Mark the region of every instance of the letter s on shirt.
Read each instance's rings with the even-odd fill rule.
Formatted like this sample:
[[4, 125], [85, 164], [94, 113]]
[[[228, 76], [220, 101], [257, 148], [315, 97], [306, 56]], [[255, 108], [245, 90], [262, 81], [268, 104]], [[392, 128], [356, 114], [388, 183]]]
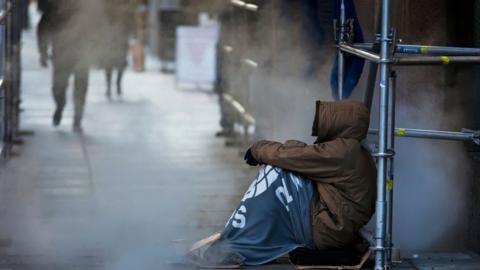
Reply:
[[235, 228], [240, 229], [244, 228], [246, 224], [246, 219], [245, 215], [247, 210], [245, 206], [243, 205], [241, 205], [238, 210], [234, 213], [232, 222], [232, 226]]

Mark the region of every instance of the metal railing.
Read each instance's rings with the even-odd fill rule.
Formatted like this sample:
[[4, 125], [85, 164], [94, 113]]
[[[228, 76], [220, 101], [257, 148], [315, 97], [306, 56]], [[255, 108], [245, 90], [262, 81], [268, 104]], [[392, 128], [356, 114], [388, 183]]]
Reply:
[[[6, 145], [5, 140], [6, 138], [8, 122], [7, 103], [7, 96], [5, 84], [5, 56], [5, 50], [7, 41], [7, 37], [6, 32], [8, 31], [3, 31], [4, 35], [0, 37], [0, 49], [3, 49], [3, 51], [0, 50], [0, 54], [2, 54], [0, 63], [2, 72], [0, 75], [0, 82], [1, 80], [0, 89], [0, 159], [6, 156], [6, 151], [5, 153]], [[5, 27], [9, 17], [8, 15], [11, 13], [11, 8], [9, 8], [8, 3], [4, 3], [4, 5], [0, 11], [0, 27]]]
[[[230, 0], [230, 13], [222, 22], [222, 38], [219, 52], [221, 55], [222, 63], [219, 67], [223, 78], [221, 86], [221, 99], [228, 111], [226, 114], [233, 119], [234, 124], [240, 125], [243, 129], [243, 137], [242, 141], [236, 141], [231, 145], [241, 145], [249, 143], [249, 131], [256, 123], [253, 112], [251, 101], [249, 80], [253, 73], [257, 71], [259, 64], [254, 55], [249, 52], [250, 43], [248, 42], [249, 37], [255, 34], [255, 28], [252, 29], [248, 27], [254, 24], [254, 20], [259, 14], [259, 6], [250, 1]], [[239, 137], [233, 139], [240, 139]]]
[[254, 11], [254, 12], [258, 11], [258, 6], [254, 4], [238, 0], [231, 0], [231, 3], [236, 6], [242, 8], [246, 9], [244, 10]]
[[255, 124], [255, 118], [249, 113], [247, 111], [241, 103], [234, 99], [232, 95], [227, 94], [223, 94], [223, 98], [226, 102], [230, 103], [228, 104], [233, 107], [240, 117], [244, 125], [249, 126], [254, 126]]
[[20, 20], [20, 11], [17, 7], [18, 4], [16, 0], [6, 0], [2, 2], [4, 4], [0, 13], [0, 26], [4, 28], [3, 34], [0, 38], [1, 42], [0, 47], [2, 56], [0, 62], [1, 69], [0, 78], [1, 83], [0, 88], [1, 96], [0, 117], [1, 122], [0, 126], [0, 140], [2, 144], [0, 151], [3, 158], [9, 157], [11, 147], [14, 143], [19, 142], [20, 94], [20, 43], [22, 27]]

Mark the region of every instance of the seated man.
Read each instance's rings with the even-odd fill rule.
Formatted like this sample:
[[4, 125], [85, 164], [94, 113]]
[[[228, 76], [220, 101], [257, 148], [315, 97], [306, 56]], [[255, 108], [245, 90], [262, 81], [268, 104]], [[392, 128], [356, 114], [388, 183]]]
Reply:
[[358, 239], [358, 230], [368, 222], [374, 212], [376, 195], [376, 167], [371, 155], [360, 143], [366, 136], [369, 125], [369, 111], [363, 104], [353, 101], [323, 102], [317, 101], [312, 135], [318, 137], [313, 145], [291, 140], [283, 144], [270, 141], [258, 141], [246, 152], [245, 159], [248, 164], [253, 166], [267, 164], [261, 170], [227, 223], [220, 239], [213, 244], [205, 254], [207, 261], [223, 264], [228, 263], [255, 265], [267, 263], [300, 247], [319, 250], [351, 248]]

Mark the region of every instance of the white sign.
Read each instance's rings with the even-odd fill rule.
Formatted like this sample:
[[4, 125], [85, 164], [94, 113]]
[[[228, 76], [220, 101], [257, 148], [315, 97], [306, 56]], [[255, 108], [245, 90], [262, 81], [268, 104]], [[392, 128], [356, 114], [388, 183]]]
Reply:
[[187, 83], [212, 84], [216, 81], [216, 50], [218, 39], [219, 28], [218, 25], [213, 25], [209, 26], [177, 26], [176, 63], [176, 78], [178, 83]]

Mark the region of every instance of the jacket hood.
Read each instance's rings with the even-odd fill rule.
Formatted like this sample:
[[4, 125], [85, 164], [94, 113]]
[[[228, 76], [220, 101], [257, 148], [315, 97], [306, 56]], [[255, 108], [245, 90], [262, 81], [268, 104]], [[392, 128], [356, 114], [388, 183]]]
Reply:
[[316, 101], [316, 111], [312, 131], [312, 136], [317, 136], [317, 143], [332, 140], [337, 138], [354, 139], [361, 141], [366, 137], [368, 130], [370, 118], [370, 113], [366, 106], [362, 103], [354, 101], [347, 100], [343, 101], [328, 102]]

